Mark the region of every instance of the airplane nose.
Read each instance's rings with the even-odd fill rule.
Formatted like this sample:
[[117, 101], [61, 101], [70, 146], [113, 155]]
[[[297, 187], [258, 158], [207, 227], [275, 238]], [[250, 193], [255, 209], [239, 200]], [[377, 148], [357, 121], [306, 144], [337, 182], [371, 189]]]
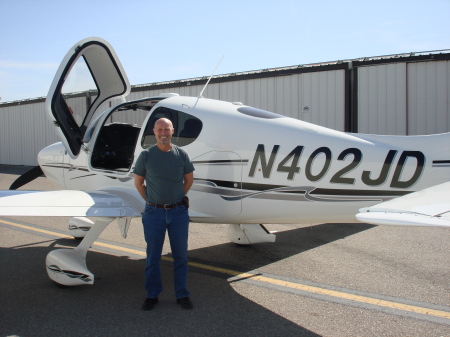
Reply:
[[42, 149], [38, 154], [38, 162], [40, 166], [41, 166], [46, 163], [60, 163], [60, 164], [64, 163], [64, 157], [65, 149], [62, 143], [60, 142], [59, 142], [46, 147], [46, 148]]
[[66, 152], [64, 145], [60, 142], [51, 145], [41, 150], [38, 154], [38, 163], [43, 170], [45, 176], [51, 180], [55, 184], [60, 187], [65, 188], [64, 175], [64, 159]]

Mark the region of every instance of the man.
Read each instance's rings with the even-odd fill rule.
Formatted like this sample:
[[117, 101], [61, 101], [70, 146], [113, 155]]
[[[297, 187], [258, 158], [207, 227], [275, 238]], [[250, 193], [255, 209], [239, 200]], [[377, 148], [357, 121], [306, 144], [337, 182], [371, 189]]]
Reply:
[[142, 217], [145, 239], [147, 243], [147, 256], [145, 272], [145, 285], [147, 296], [141, 310], [150, 311], [158, 301], [158, 296], [162, 290], [162, 285], [160, 269], [160, 261], [166, 228], [168, 232], [174, 263], [174, 285], [177, 302], [184, 309], [192, 309], [193, 305], [189, 297], [189, 292], [186, 286], [188, 267], [187, 253], [189, 217], [187, 208], [188, 204], [185, 197], [193, 183], [193, 174], [194, 168], [187, 153], [182, 149], [170, 142], [174, 131], [172, 122], [164, 117], [156, 121], [153, 129], [157, 143], [141, 153], [136, 162], [134, 173], [134, 181], [137, 189], [146, 202], [145, 212]]

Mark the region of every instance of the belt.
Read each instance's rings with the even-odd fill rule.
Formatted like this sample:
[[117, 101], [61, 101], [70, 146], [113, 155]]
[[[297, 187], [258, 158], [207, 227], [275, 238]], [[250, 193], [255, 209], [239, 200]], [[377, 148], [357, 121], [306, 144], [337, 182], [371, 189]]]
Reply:
[[184, 201], [181, 201], [177, 203], [165, 204], [161, 204], [149, 202], [147, 200], [146, 204], [152, 207], [162, 208], [167, 209], [171, 209], [179, 206], [184, 205]]

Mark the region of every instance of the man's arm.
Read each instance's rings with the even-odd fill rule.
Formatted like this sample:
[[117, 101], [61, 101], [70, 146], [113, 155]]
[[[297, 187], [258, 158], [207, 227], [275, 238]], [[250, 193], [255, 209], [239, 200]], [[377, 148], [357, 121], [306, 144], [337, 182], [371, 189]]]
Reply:
[[145, 177], [140, 176], [136, 174], [134, 174], [134, 183], [137, 190], [144, 200], [146, 200], [145, 189], [146, 189], [145, 186], [144, 181], [145, 183]]
[[185, 195], [187, 194], [193, 184], [193, 172], [189, 173], [184, 175], [184, 186]]

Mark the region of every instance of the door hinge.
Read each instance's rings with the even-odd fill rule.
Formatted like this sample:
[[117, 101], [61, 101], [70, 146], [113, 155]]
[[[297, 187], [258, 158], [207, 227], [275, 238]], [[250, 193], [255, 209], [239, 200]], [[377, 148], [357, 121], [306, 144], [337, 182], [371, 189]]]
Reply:
[[90, 154], [92, 153], [90, 149], [84, 144], [82, 144], [82, 148], [85, 153]]

